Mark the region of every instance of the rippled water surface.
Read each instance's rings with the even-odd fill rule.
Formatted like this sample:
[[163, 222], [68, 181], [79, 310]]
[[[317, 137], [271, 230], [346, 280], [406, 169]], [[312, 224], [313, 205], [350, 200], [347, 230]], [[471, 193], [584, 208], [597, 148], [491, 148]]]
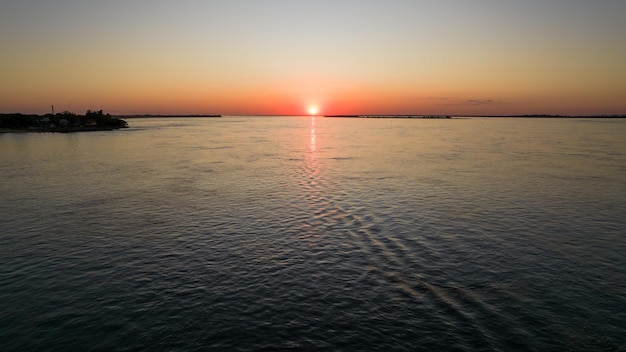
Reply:
[[0, 351], [55, 350], [276, 351], [280, 350], [389, 351], [447, 350], [468, 351], [624, 351], [626, 340], [626, 120], [536, 119], [483, 118], [436, 120], [310, 118], [304, 117], [228, 117], [177, 119], [129, 119], [130, 129], [112, 132], [0, 134]]

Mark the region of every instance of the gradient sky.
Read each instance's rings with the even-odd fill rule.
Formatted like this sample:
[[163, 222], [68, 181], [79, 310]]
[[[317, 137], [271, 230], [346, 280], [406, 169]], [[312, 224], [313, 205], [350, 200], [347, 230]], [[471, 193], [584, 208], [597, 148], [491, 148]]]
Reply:
[[82, 114], [86, 109], [102, 109], [113, 114], [153, 113], [174, 114], [305, 114], [309, 105], [318, 105], [322, 114], [574, 114], [626, 114], [626, 1], [620, 0], [457, 0], [422, 1], [418, 0], [213, 0], [195, 1], [131, 0], [4, 0], [0, 14], [0, 112], [47, 113], [53, 103], [57, 112], [67, 110]]

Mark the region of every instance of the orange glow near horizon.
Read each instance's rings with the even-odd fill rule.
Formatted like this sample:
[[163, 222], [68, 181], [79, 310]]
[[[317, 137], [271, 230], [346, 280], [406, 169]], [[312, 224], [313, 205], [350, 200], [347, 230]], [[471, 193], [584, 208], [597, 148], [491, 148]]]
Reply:
[[[431, 11], [420, 11], [420, 2], [369, 2], [356, 12], [345, 2], [273, 2], [272, 7], [263, 2], [210, 1], [194, 3], [193, 8], [176, 2], [159, 2], [159, 7], [126, 6], [118, 2], [85, 3], [80, 10], [69, 1], [39, 3], [11, 2], [0, 13], [0, 33], [5, 34], [0, 84], [0, 113], [48, 113], [52, 104], [57, 111], [81, 112], [101, 109], [112, 114], [329, 115], [387, 114], [503, 115], [528, 114], [599, 115], [626, 115], [626, 54], [621, 33], [626, 33], [626, 22], [619, 17], [626, 9], [626, 2], [603, 2], [602, 6], [587, 3], [565, 8], [544, 2], [500, 2], [489, 12], [469, 1], [452, 7], [442, 2], [430, 3]], [[107, 21], [91, 21], [88, 36], [80, 19], [87, 9], [118, 20], [114, 27]]]

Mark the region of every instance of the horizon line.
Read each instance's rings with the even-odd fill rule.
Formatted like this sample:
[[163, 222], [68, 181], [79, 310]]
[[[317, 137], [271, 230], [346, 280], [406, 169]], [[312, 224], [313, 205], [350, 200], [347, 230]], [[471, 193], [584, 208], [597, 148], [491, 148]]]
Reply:
[[[205, 113], [195, 113], [191, 114], [177, 113], [109, 113], [109, 116], [130, 118], [153, 117], [171, 117], [175, 118], [182, 117], [234, 117], [238, 116], [261, 117], [333, 117], [543, 117], [564, 118], [589, 117], [622, 118], [626, 118], [626, 113], [620, 114], [583, 114], [579, 115], [559, 114], [534, 113], [530, 114], [382, 114], [378, 113], [360, 114], [268, 114], [264, 113], [254, 114], [227, 114]], [[58, 115], [63, 113], [31, 113], [9, 112], [11, 113], [0, 112], [0, 115], [12, 115], [16, 114], [41, 116], [54, 115]]]

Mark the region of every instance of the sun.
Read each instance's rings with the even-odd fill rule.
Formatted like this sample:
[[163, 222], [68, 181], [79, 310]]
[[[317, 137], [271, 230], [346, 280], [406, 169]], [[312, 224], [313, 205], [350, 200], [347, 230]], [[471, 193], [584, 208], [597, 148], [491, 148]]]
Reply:
[[318, 107], [314, 105], [310, 105], [307, 110], [310, 116], [311, 115], [317, 115], [319, 111]]

